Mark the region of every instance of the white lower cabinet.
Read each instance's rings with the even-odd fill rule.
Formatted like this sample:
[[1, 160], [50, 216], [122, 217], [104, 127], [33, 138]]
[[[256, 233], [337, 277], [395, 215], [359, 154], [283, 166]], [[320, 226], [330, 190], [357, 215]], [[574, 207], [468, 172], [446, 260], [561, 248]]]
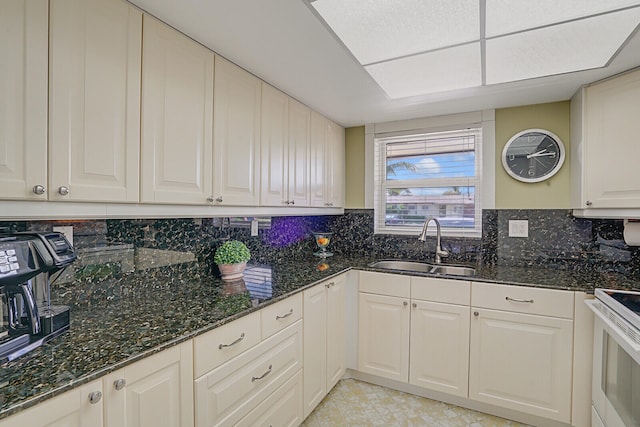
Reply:
[[409, 298], [372, 294], [360, 292], [359, 297], [358, 359], [358, 370], [367, 373], [399, 381], [407, 382], [409, 367], [409, 327], [410, 321]]
[[479, 401], [567, 423], [571, 421], [572, 375], [573, 353], [573, 320], [574, 294], [570, 292], [479, 283], [473, 283], [470, 353], [470, 370], [469, 397]]
[[1, 421], [0, 426], [59, 427], [83, 426], [100, 427], [160, 427], [193, 426], [193, 387], [192, 342], [188, 341], [132, 364], [87, 384], [74, 389]]
[[335, 385], [345, 372], [344, 320], [345, 300], [345, 275], [341, 275], [304, 291], [304, 417], [307, 417]]
[[410, 357], [409, 383], [421, 387], [463, 397], [468, 397], [469, 345], [469, 320], [470, 316], [469, 307], [416, 300], [412, 300], [411, 318]]
[[168, 427], [193, 425], [193, 362], [192, 341], [187, 342], [163, 351], [105, 376], [103, 380], [105, 427]]
[[276, 426], [287, 427], [293, 427], [298, 426], [304, 421], [302, 396], [303, 380], [303, 376], [301, 370], [295, 375], [237, 423], [236, 427], [253, 427], [257, 426], [264, 427]]
[[195, 426], [233, 425], [238, 422], [278, 389], [302, 368], [303, 355], [302, 328], [302, 321], [298, 321], [259, 343], [259, 344], [195, 380]]
[[[77, 427], [86, 426], [99, 427], [103, 426], [103, 414], [102, 383], [99, 379], [91, 382], [43, 402], [34, 407], [30, 408], [10, 417], [0, 420], [0, 427], [13, 427], [18, 426], [41, 427]], [[90, 396], [94, 397], [90, 401]]]

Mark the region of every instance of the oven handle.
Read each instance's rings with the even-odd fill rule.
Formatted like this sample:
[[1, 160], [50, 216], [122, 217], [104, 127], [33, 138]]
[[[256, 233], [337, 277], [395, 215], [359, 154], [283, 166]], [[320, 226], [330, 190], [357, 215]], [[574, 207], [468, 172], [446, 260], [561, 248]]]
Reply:
[[[624, 341], [626, 345], [627, 345], [636, 352], [640, 354], [640, 345], [632, 341], [624, 332], [620, 327], [613, 322], [607, 317], [597, 308], [597, 304], [601, 304], [603, 303], [595, 299], [583, 301], [585, 304], [594, 312], [595, 316], [609, 328], [611, 332], [614, 332], [617, 338]], [[631, 328], [626, 321], [622, 318], [619, 319], [626, 324], [630, 328]]]

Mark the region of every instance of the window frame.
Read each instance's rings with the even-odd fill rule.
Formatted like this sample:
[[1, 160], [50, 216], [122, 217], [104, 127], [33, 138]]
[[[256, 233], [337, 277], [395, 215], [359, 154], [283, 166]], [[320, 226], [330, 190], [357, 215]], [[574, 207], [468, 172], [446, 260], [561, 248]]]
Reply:
[[[422, 225], [385, 225], [387, 200], [386, 195], [387, 189], [396, 187], [401, 183], [402, 187], [418, 187], [431, 188], [456, 186], [461, 187], [473, 186], [475, 202], [474, 209], [474, 228], [442, 226], [442, 235], [452, 237], [467, 237], [480, 238], [482, 233], [482, 214], [485, 186], [483, 179], [483, 157], [485, 140], [484, 127], [480, 122], [472, 125], [458, 126], [451, 127], [445, 130], [439, 129], [423, 129], [405, 132], [389, 134], [376, 134], [373, 139], [374, 149], [374, 230], [375, 234], [409, 235], [416, 235], [420, 233]], [[386, 171], [387, 160], [386, 153], [386, 145], [391, 143], [428, 140], [459, 136], [463, 137], [474, 134], [474, 160], [475, 172], [474, 177], [429, 178], [410, 180], [387, 180]], [[432, 223], [429, 228], [429, 234], [435, 232], [435, 227]]]

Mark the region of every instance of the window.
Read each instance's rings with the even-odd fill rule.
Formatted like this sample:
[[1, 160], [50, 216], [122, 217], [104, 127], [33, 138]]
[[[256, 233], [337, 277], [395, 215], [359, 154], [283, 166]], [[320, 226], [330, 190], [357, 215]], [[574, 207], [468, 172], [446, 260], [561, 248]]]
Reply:
[[376, 233], [401, 234], [418, 234], [426, 218], [433, 216], [441, 223], [443, 235], [480, 237], [481, 233], [481, 140], [482, 133], [480, 128], [453, 131], [426, 133], [399, 136], [375, 137], [375, 144], [375, 229]]

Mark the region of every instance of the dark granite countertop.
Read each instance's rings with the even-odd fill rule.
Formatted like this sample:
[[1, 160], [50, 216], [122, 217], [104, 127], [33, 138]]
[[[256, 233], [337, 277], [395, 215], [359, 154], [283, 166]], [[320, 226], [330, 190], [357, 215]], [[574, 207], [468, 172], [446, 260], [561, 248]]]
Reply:
[[[18, 359], [0, 366], [0, 419], [136, 361], [198, 335], [352, 268], [374, 271], [384, 271], [368, 267], [372, 259], [352, 259], [335, 256], [326, 261], [328, 268], [318, 267], [323, 261], [313, 257], [302, 260], [281, 261], [269, 264], [249, 266], [242, 282], [226, 283], [217, 278], [198, 272], [197, 261], [130, 272], [112, 277], [107, 274], [100, 280], [83, 281], [78, 278], [71, 285], [57, 287], [58, 302], [72, 305], [72, 321], [70, 330], [47, 344]], [[476, 277], [460, 279], [590, 292], [596, 287], [640, 289], [640, 282], [628, 280], [618, 275], [598, 272], [584, 273], [542, 268], [478, 267]]]

